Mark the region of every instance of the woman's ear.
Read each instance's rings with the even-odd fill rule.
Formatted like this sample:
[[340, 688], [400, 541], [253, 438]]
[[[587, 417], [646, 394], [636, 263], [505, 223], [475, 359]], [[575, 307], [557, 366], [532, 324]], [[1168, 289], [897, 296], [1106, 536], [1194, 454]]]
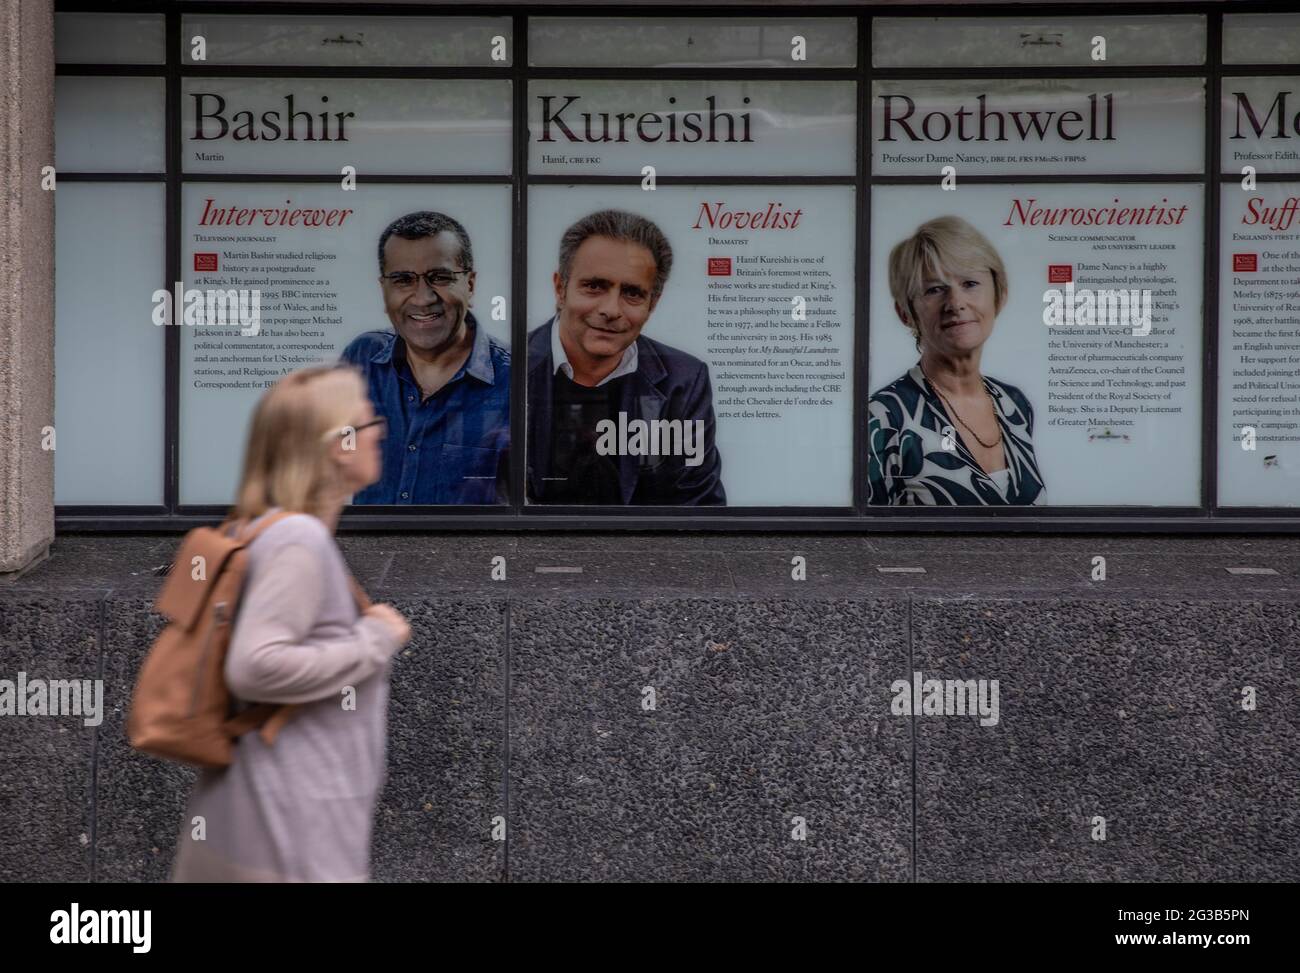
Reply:
[[343, 443], [345, 434], [341, 434], [331, 437], [327, 446], [327, 452], [331, 467], [336, 473], [345, 462], [347, 458]]
[[908, 311], [903, 308], [896, 300], [893, 306], [900, 320], [908, 329], [912, 333], [916, 346], [919, 352], [921, 342], [919, 326], [913, 321]]

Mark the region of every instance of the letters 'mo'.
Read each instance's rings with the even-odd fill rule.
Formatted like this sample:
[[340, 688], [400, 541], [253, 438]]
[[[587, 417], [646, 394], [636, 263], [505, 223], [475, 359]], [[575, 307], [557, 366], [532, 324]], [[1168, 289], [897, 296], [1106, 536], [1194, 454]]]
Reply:
[[1249, 137], [1242, 134], [1243, 111], [1255, 137], [1263, 137], [1276, 114], [1275, 133], [1267, 137], [1280, 139], [1293, 137], [1288, 127], [1294, 132], [1296, 137], [1300, 137], [1300, 110], [1288, 120], [1286, 98], [1290, 91], [1279, 91], [1270, 106], [1267, 115], [1260, 121], [1246, 93], [1238, 91], [1232, 93], [1236, 103], [1235, 133], [1228, 138], [1235, 140]]

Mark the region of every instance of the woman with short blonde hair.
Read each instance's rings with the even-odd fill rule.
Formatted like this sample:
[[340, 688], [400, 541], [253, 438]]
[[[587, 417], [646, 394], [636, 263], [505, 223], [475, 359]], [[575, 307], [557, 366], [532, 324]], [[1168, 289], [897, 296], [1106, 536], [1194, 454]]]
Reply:
[[359, 373], [350, 367], [319, 367], [288, 374], [262, 396], [252, 418], [233, 520], [251, 526], [267, 515], [284, 513], [249, 544], [246, 582], [238, 606], [223, 675], [239, 703], [293, 704], [294, 711], [271, 745], [254, 732], [239, 736], [230, 766], [202, 772], [188, 803], [172, 876], [174, 881], [363, 881], [369, 878], [369, 846], [375, 801], [383, 778], [390, 657], [410, 638], [409, 625], [390, 605], [372, 605], [362, 614], [353, 595], [351, 576], [333, 537], [339, 514], [351, 495], [379, 478], [383, 421], [375, 418]]
[[996, 318], [1006, 305], [1010, 286], [1004, 264], [994, 245], [969, 223], [953, 215], [927, 221], [890, 251], [888, 277], [896, 314], [912, 334], [921, 359], [900, 378], [869, 397], [868, 461], [869, 503], [877, 505], [997, 505], [1045, 503], [1045, 492], [1032, 445], [1033, 410], [1020, 389], [981, 374], [980, 359]]
[[920, 335], [913, 303], [921, 293], [923, 280], [928, 268], [972, 269], [985, 268], [992, 274], [995, 292], [995, 311], [1000, 313], [1008, 297], [1007, 274], [1000, 255], [988, 240], [966, 221], [954, 216], [938, 218], [925, 223], [910, 237], [899, 243], [892, 249], [889, 259], [889, 285], [894, 302], [907, 312], [904, 322], [913, 333], [920, 350]]

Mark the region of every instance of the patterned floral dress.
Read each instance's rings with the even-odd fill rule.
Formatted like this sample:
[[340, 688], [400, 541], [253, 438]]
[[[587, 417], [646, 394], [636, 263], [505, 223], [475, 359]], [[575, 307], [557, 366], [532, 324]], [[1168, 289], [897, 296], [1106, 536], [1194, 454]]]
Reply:
[[[926, 381], [918, 362], [903, 376], [869, 398], [868, 459], [869, 503], [873, 505], [1034, 505], [1046, 503], [1045, 489], [1032, 446], [1033, 410], [1020, 389], [984, 376], [984, 382], [994, 401], [1008, 472], [995, 477], [985, 473], [958, 433], [959, 425], [949, 417], [944, 405]], [[951, 449], [944, 449], [944, 430], [951, 430]]]

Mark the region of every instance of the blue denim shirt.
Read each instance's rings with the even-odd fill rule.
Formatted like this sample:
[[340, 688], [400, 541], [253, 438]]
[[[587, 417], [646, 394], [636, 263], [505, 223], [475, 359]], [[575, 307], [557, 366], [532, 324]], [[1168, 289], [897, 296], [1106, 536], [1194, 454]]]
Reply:
[[490, 504], [507, 502], [510, 419], [510, 350], [486, 333], [469, 313], [466, 320], [474, 330], [473, 347], [467, 360], [446, 385], [425, 401], [407, 363], [404, 343], [394, 331], [369, 331], [358, 336], [342, 351], [341, 360], [361, 368], [376, 412], [388, 420], [388, 433], [382, 447], [383, 469], [380, 480], [352, 497], [354, 504]]

